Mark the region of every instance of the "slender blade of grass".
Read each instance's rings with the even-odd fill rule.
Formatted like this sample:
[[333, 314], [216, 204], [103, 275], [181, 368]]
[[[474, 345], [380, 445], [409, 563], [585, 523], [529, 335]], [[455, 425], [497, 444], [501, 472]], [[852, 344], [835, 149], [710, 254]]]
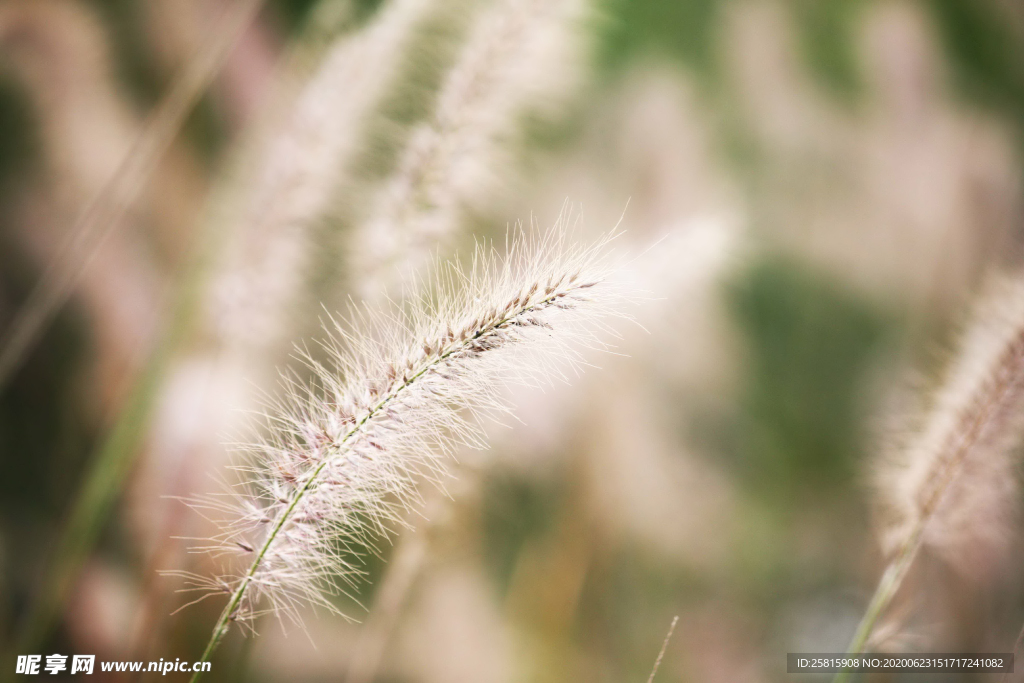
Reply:
[[238, 0], [215, 35], [184, 69], [150, 116], [141, 133], [114, 173], [84, 208], [70, 230], [57, 256], [48, 266], [0, 341], [0, 392], [4, 388], [46, 326], [71, 295], [78, 282], [109, 235], [121, 227], [127, 214], [147, 185], [162, 158], [193, 108], [219, 71], [234, 45], [264, 0]]

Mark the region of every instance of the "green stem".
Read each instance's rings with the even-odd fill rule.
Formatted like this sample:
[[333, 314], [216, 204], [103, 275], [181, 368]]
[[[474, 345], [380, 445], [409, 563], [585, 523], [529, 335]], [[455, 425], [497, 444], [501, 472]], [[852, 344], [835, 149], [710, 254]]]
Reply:
[[[207, 662], [229, 629], [230, 622], [265, 555], [295, 508], [330, 460], [325, 459], [316, 469], [306, 482], [298, 491], [289, 505], [280, 515], [271, 532], [246, 574], [233, 593], [215, 625], [208, 643], [201, 658], [200, 663]], [[197, 671], [192, 678], [193, 682], [198, 681], [201, 676], [202, 671]], [[355, 428], [343, 438], [343, 443], [355, 432]], [[369, 419], [369, 414], [359, 426]]]
[[[878, 621], [890, 605], [916, 556], [923, 531], [922, 524], [914, 532], [895, 557], [885, 569], [873, 596], [847, 650], [847, 654], [854, 655], [862, 653]], [[832, 683], [844, 683], [850, 679], [851, 673], [847, 668], [835, 675]]]

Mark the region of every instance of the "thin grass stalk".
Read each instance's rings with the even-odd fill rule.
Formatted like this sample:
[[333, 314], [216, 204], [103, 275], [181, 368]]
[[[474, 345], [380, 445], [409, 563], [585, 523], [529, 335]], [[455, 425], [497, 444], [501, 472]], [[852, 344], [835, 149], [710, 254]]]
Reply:
[[671, 638], [673, 634], [679, 619], [679, 617], [675, 615], [671, 623], [666, 636], [663, 641], [661, 648], [653, 666], [652, 670], [646, 683], [653, 683], [653, 682], [662, 662]]
[[[847, 654], [859, 654], [863, 652], [875, 627], [888, 608], [898, 591], [915, 558], [920, 545], [921, 532], [909, 540], [885, 570], [862, 618], [847, 650]], [[835, 676], [834, 683], [844, 683], [850, 679], [851, 672], [846, 668]]]
[[223, 24], [201, 52], [189, 62], [151, 115], [139, 137], [113, 175], [86, 206], [72, 227], [56, 259], [50, 263], [0, 342], [0, 392], [4, 388], [30, 348], [55, 314], [71, 295], [78, 281], [107, 237], [122, 224], [125, 216], [147, 185], [164, 153], [170, 146], [191, 110], [219, 71], [235, 43], [256, 13], [264, 0], [238, 0], [228, 12]]

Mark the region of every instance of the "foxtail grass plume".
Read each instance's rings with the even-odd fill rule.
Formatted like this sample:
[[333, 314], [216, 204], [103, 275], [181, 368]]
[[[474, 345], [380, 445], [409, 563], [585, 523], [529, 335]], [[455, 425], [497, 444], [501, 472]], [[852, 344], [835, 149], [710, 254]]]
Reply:
[[460, 226], [465, 212], [482, 211], [502, 181], [507, 181], [521, 118], [530, 112], [548, 115], [567, 99], [583, 72], [582, 24], [588, 3], [584, 0], [498, 0], [475, 20], [458, 58], [441, 87], [433, 115], [414, 130], [394, 172], [376, 196], [369, 217], [355, 234], [353, 265], [360, 273], [361, 294], [370, 301], [397, 281], [393, 276], [419, 269], [428, 264], [438, 244], [448, 245]]
[[961, 343], [961, 347], [916, 436], [881, 466], [878, 481], [889, 515], [884, 545], [892, 552], [915, 536], [962, 570], [968, 570], [983, 557], [999, 555], [1015, 513], [1016, 481], [1012, 456], [1024, 430], [1024, 278], [1000, 283], [979, 305]]
[[1024, 419], [1024, 279], [1019, 277], [1000, 283], [978, 307], [945, 380], [936, 393], [917, 430], [884, 461], [877, 474], [877, 484], [886, 509], [883, 545], [891, 558], [850, 649], [858, 652], [866, 646], [875, 626], [891, 602], [920, 549], [925, 545], [964, 572], [983, 571], [979, 565], [1002, 554], [1015, 512], [1016, 485], [1012, 450], [1020, 443]]
[[208, 657], [233, 621], [248, 622], [265, 611], [298, 620], [298, 606], [311, 603], [334, 611], [330, 598], [358, 578], [359, 569], [346, 558], [345, 550], [355, 551], [401, 524], [406, 510], [418, 502], [417, 483], [423, 479], [440, 481], [448, 458], [459, 445], [484, 446], [481, 419], [500, 417], [510, 410], [504, 386], [514, 384], [542, 385], [580, 370], [586, 349], [606, 349], [611, 323], [632, 298], [608, 284], [607, 238], [589, 249], [573, 245], [562, 223], [551, 232], [517, 230], [508, 237], [504, 255], [487, 246], [478, 246], [469, 265], [448, 264], [438, 269], [435, 283], [420, 290], [406, 305], [381, 311], [365, 308], [329, 325], [328, 362], [307, 360], [316, 379], [310, 384], [288, 378], [286, 395], [268, 411], [263, 438], [250, 447], [245, 490], [191, 503], [205, 515], [224, 517], [219, 535], [196, 550], [241, 556], [247, 568], [212, 578], [186, 574], [190, 588], [202, 593], [199, 599], [216, 594], [230, 595], [204, 657]]
[[296, 95], [294, 103], [277, 126], [259, 133], [271, 141], [254, 161], [259, 170], [247, 192], [240, 216], [232, 217], [238, 228], [229, 238], [233, 241], [222, 250], [228, 260], [214, 283], [210, 317], [223, 339], [270, 349], [286, 327], [282, 320], [301, 287], [313, 246], [308, 231], [327, 213], [339, 186], [344, 186], [366, 135], [366, 123], [393, 86], [403, 58], [419, 24], [439, 6], [438, 0], [395, 0], [386, 4], [369, 24], [353, 34], [341, 36], [327, 49], [320, 65]]

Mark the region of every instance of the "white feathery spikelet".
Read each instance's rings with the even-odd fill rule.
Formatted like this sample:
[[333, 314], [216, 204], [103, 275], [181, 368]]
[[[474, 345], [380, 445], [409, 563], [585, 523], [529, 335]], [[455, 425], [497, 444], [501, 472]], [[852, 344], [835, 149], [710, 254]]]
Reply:
[[395, 171], [376, 196], [368, 218], [356, 232], [354, 267], [361, 271], [362, 295], [371, 299], [395, 282], [388, 279], [417, 269], [428, 263], [438, 245], [448, 243], [460, 224], [461, 214], [467, 209], [484, 207], [514, 162], [509, 153], [521, 119], [527, 112], [555, 109], [572, 92], [583, 70], [580, 26], [587, 12], [588, 0], [498, 0], [474, 22], [466, 45], [443, 83], [432, 117], [414, 130]]
[[1016, 479], [1012, 454], [1024, 431], [1024, 278], [1000, 282], [978, 307], [961, 343], [961, 347], [916, 434], [878, 470], [878, 482], [889, 516], [884, 542], [893, 553], [908, 542], [920, 542], [935, 549], [961, 570], [977, 570], [980, 558], [998, 555], [1016, 511]]
[[[1020, 443], [1024, 424], [1024, 278], [1018, 277], [1000, 283], [979, 305], [962, 341], [962, 346], [929, 410], [922, 415], [919, 428], [877, 469], [877, 483], [887, 518], [882, 542], [890, 558], [848, 650], [857, 654], [875, 640], [874, 634], [923, 546], [933, 549], [964, 573], [983, 574], [1001, 553], [1008, 525], [1016, 514], [1016, 486], [1012, 450]], [[847, 681], [850, 672], [839, 673], [835, 681]]]
[[363, 140], [366, 120], [389, 90], [416, 26], [438, 5], [437, 0], [395, 0], [386, 4], [369, 24], [354, 34], [344, 36], [328, 49], [319, 67], [298, 93], [278, 130], [270, 131], [272, 142], [257, 162], [260, 170], [246, 196], [238, 230], [230, 237], [236, 242], [221, 251], [230, 259], [214, 283], [210, 316], [223, 339], [240, 343], [255, 342], [267, 348], [286, 326], [279, 320], [301, 286], [310, 247], [307, 231], [328, 209]]
[[298, 619], [297, 606], [307, 602], [333, 610], [329, 597], [357, 578], [358, 571], [341, 553], [368, 542], [402, 523], [403, 513], [418, 500], [416, 485], [421, 479], [438, 480], [444, 473], [447, 459], [459, 445], [484, 446], [481, 418], [505, 415], [510, 410], [505, 388], [509, 384], [543, 385], [580, 369], [587, 349], [606, 349], [611, 319], [625, 317], [621, 307], [635, 298], [608, 283], [607, 238], [588, 249], [572, 244], [564, 227], [547, 232], [517, 230], [508, 237], [505, 254], [479, 245], [468, 268], [449, 263], [438, 270], [437, 282], [402, 306], [383, 311], [364, 309], [330, 326], [329, 361], [323, 365], [307, 359], [317, 379], [310, 386], [289, 378], [287, 396], [268, 413], [264, 438], [248, 449], [253, 462], [244, 468], [250, 478], [244, 489], [212, 500], [191, 502], [205, 514], [229, 512], [219, 535], [197, 550], [238, 555], [250, 564], [244, 571], [207, 579], [186, 573], [190, 588], [204, 593], [232, 595], [211, 641], [213, 648], [229, 621], [245, 621], [265, 610]]

